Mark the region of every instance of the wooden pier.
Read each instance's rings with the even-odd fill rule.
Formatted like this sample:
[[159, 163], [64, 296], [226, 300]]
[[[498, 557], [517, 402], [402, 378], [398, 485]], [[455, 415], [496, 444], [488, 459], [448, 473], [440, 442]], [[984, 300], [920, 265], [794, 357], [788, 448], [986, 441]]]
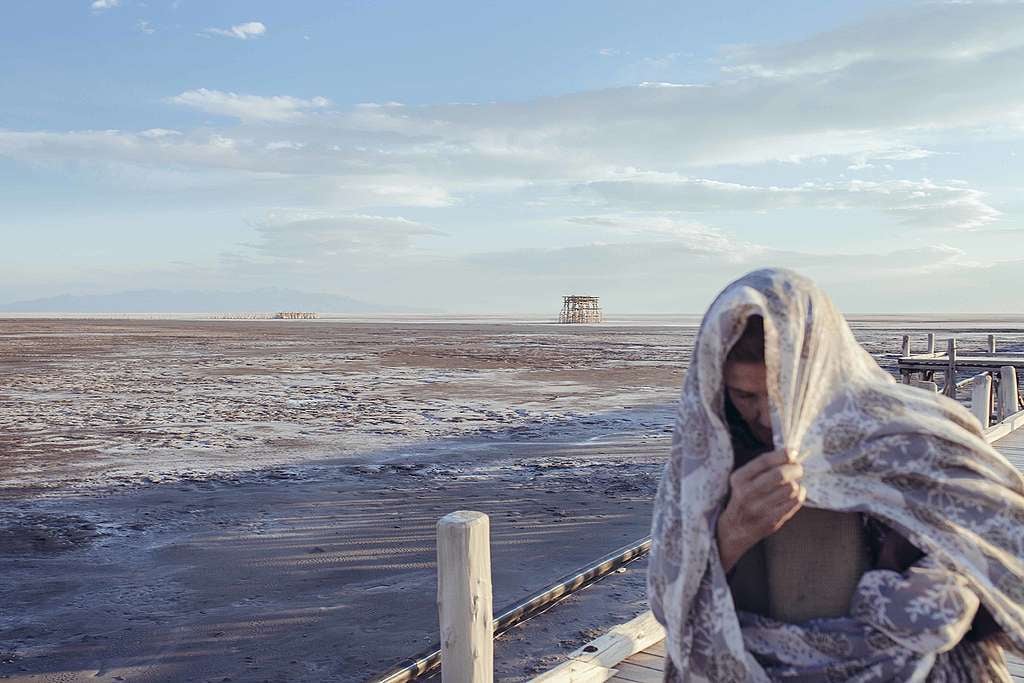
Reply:
[[[997, 388], [1001, 380], [1010, 378], [1005, 372], [1005, 368], [1012, 368], [1014, 379], [1024, 368], [1024, 353], [998, 353], [996, 335], [988, 334], [985, 349], [963, 350], [954, 336], [946, 340], [945, 351], [936, 351], [935, 333], [928, 333], [923, 353], [914, 353], [911, 335], [903, 335], [901, 354], [897, 360], [898, 369], [902, 381], [907, 384], [923, 384], [932, 383], [946, 395], [955, 398], [957, 390], [971, 384], [979, 374], [987, 374], [993, 378], [993, 386]], [[936, 381], [936, 375], [941, 375], [943, 382], [940, 388]], [[973, 374], [965, 379], [958, 376], [966, 372]], [[1003, 415], [1020, 410], [1020, 406]]]

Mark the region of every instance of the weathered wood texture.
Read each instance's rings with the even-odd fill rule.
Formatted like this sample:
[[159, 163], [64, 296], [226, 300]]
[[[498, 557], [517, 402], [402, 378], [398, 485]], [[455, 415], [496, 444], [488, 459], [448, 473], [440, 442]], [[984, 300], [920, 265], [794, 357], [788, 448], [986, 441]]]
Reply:
[[1019, 402], [1019, 393], [1016, 370], [1013, 366], [1002, 366], [1000, 370], [999, 395], [999, 419], [1002, 420], [1019, 411], [1020, 407]]
[[947, 368], [946, 372], [944, 394], [954, 398], [956, 394], [956, 358], [957, 346], [955, 337], [948, 340], [947, 353]]
[[647, 683], [648, 681], [660, 683], [662, 679], [666, 654], [663, 640], [655, 644], [650, 646], [618, 665], [619, 673], [610, 680], [614, 683]]
[[[1024, 367], [1024, 355], [1006, 356], [970, 355], [959, 354], [956, 360], [957, 369], [964, 370], [970, 369], [985, 370], [998, 369], [1005, 365], [1013, 365], [1017, 367]], [[915, 355], [908, 358], [898, 358], [899, 369], [917, 372], [924, 371], [944, 371], [948, 369], [948, 362], [946, 354], [937, 354], [933, 357], [925, 355]]]
[[457, 511], [442, 517], [437, 526], [438, 605], [441, 642], [442, 683], [493, 683], [493, 615], [489, 531], [489, 518], [484, 513], [469, 511]]
[[571, 653], [565, 663], [533, 679], [530, 683], [579, 683], [583, 681], [606, 680], [616, 673], [612, 667], [617, 668], [619, 676], [628, 676], [632, 665], [615, 666], [656, 643], [663, 641], [665, 634], [664, 630], [649, 610], [628, 622], [615, 626], [606, 634]]
[[973, 377], [971, 408], [972, 412], [981, 424], [983, 429], [987, 429], [990, 425], [992, 409], [992, 378], [990, 374], [986, 373], [982, 373]]

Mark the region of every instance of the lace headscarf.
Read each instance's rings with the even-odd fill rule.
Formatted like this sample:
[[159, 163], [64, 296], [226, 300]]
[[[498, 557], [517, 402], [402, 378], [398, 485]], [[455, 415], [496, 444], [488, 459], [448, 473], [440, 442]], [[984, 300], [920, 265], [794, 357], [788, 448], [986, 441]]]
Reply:
[[[957, 647], [982, 603], [1005, 633], [1004, 644], [1024, 652], [1024, 480], [1015, 468], [984, 440], [977, 419], [950, 398], [895, 382], [860, 345], [830, 299], [808, 279], [788, 270], [766, 269], [751, 273], [731, 284], [717, 297], [704, 317], [683, 386], [670, 454], [655, 499], [648, 590], [653, 613], [666, 628], [671, 677], [685, 681], [830, 681], [1001, 680], [985, 657], [1002, 657], [996, 646], [959, 658], [955, 667], [976, 669], [953, 675], [951, 659], [942, 655]], [[736, 610], [716, 546], [716, 523], [727, 497], [734, 452], [724, 414], [723, 365], [727, 354], [754, 313], [764, 318], [766, 377], [775, 447], [795, 449], [803, 466], [808, 507], [868, 513], [900, 532], [927, 555], [904, 573], [877, 569], [864, 573], [854, 594], [849, 616], [788, 624]]]

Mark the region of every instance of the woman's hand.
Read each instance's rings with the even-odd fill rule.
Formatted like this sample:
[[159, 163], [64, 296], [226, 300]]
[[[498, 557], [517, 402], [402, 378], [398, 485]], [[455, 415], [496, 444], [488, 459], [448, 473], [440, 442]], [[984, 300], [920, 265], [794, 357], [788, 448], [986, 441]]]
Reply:
[[729, 572], [742, 555], [760, 540], [780, 529], [801, 507], [806, 497], [806, 489], [799, 483], [804, 471], [792, 453], [783, 448], [762, 454], [733, 472], [730, 477], [730, 496], [725, 509], [719, 517], [716, 530], [719, 552], [724, 570]]

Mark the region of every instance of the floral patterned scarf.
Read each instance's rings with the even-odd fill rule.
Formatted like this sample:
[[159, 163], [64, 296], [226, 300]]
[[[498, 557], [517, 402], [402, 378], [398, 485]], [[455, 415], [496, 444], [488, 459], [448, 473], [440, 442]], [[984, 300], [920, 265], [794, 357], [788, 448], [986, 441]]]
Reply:
[[[655, 501], [648, 589], [652, 611], [667, 630], [667, 679], [721, 683], [745, 681], [1008, 681], [999, 644], [960, 642], [982, 603], [1003, 630], [1002, 645], [1024, 652], [1024, 481], [1018, 471], [983, 439], [978, 421], [964, 408], [947, 397], [896, 383], [856, 341], [846, 322], [828, 297], [806, 278], [788, 270], [768, 269], [752, 272], [728, 286], [711, 305], [702, 322], [680, 399], [670, 460], [666, 464]], [[886, 570], [866, 571], [857, 586], [848, 616], [788, 624], [735, 609], [715, 541], [716, 522], [727, 495], [734, 453], [724, 413], [723, 363], [753, 313], [764, 317], [767, 381], [775, 447], [795, 448], [803, 465], [808, 507], [868, 513], [894, 528], [925, 553], [924, 558], [903, 573]]]

